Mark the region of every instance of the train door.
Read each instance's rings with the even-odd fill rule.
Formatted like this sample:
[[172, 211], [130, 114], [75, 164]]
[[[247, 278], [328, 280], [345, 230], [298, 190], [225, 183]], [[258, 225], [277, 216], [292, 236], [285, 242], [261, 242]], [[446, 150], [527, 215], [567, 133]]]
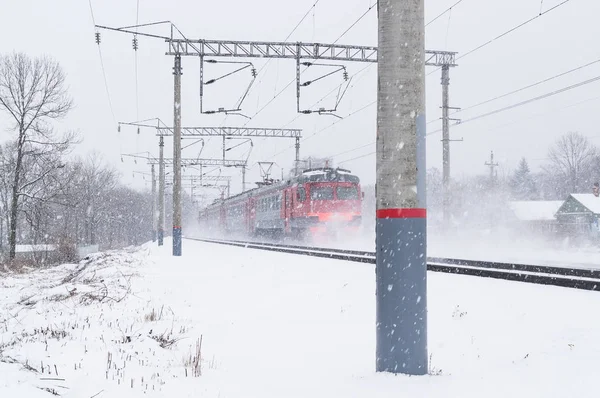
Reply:
[[256, 230], [255, 226], [256, 210], [256, 201], [255, 199], [251, 197], [248, 201], [249, 209], [249, 232], [250, 236], [254, 235]]
[[245, 232], [247, 236], [250, 236], [252, 232], [251, 229], [251, 223], [250, 204], [250, 200], [248, 200], [244, 202], [243, 207], [244, 210], [243, 215], [245, 228]]
[[285, 190], [285, 204], [284, 202], [285, 213], [284, 232], [287, 234], [291, 233], [291, 223], [292, 203], [292, 199], [291, 190], [287, 189], [289, 190]]

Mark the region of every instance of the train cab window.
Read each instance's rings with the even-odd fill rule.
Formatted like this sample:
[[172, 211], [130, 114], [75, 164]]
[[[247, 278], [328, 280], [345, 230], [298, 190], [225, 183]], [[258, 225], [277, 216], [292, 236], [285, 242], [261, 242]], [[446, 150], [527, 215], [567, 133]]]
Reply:
[[311, 199], [314, 200], [333, 200], [334, 196], [334, 194], [333, 187], [324, 186], [326, 187], [311, 187], [310, 194], [311, 192]]
[[359, 199], [358, 190], [356, 186], [339, 186], [336, 188], [337, 192], [337, 199], [340, 200], [357, 200]]
[[306, 192], [305, 188], [298, 188], [297, 191], [297, 198], [298, 202], [304, 202], [306, 199]]

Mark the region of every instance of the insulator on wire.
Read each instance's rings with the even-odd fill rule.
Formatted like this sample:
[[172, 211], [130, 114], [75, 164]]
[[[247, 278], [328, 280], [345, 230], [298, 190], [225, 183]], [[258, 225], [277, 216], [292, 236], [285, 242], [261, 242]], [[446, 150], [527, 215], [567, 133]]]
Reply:
[[256, 78], [255, 77], [257, 76], [257, 72], [255, 68], [252, 68], [251, 71], [252, 77]]
[[343, 76], [344, 80], [347, 81], [348, 79], [348, 74], [347, 70], [344, 69]]
[[134, 36], [132, 42], [133, 47], [134, 51], [137, 51], [138, 49], [138, 41], [137, 36]]
[[121, 126], [119, 123], [118, 127], [118, 131], [120, 134], [121, 130]]
[[140, 128], [138, 125], [137, 129], [137, 133], [139, 136], [140, 132]]
[[124, 163], [124, 160], [122, 156], [121, 157], [121, 162]]

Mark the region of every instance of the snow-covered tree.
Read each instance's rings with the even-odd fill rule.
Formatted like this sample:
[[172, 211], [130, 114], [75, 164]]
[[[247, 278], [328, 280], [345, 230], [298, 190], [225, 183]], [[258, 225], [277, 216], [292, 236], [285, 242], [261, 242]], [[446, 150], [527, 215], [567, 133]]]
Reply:
[[598, 158], [598, 149], [584, 136], [577, 132], [569, 132], [558, 139], [550, 149], [548, 155], [550, 162], [544, 169], [547, 179], [552, 181], [554, 185], [554, 189], [557, 197], [562, 198], [566, 197], [569, 193], [579, 193], [591, 191], [591, 187], [593, 183], [595, 164]]
[[25, 196], [31, 200], [43, 200], [45, 189], [52, 174], [63, 165], [60, 155], [65, 153], [71, 146], [75, 139], [75, 134], [56, 135], [50, 122], [65, 116], [71, 108], [72, 102], [66, 91], [65, 75], [58, 63], [47, 57], [33, 59], [22, 53], [14, 53], [10, 55], [0, 56], [0, 110], [6, 112], [12, 120], [16, 137], [14, 143], [14, 161], [9, 171], [11, 175], [8, 218], [9, 222], [9, 258], [14, 260], [16, 247], [19, 206]]
[[538, 199], [539, 195], [537, 190], [536, 183], [530, 170], [527, 160], [523, 157], [520, 161], [518, 166], [510, 180], [511, 195], [514, 200], [533, 200]]

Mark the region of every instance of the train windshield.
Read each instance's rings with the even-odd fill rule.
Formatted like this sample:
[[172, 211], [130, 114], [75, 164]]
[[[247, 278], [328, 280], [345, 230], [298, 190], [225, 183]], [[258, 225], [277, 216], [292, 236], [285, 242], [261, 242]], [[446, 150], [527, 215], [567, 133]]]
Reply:
[[336, 188], [337, 198], [339, 200], [357, 200], [359, 199], [359, 195], [358, 190], [356, 186], [339, 186]]
[[314, 200], [333, 200], [334, 198], [334, 191], [333, 187], [329, 186], [325, 186], [317, 187], [313, 186], [310, 190], [311, 199]]

